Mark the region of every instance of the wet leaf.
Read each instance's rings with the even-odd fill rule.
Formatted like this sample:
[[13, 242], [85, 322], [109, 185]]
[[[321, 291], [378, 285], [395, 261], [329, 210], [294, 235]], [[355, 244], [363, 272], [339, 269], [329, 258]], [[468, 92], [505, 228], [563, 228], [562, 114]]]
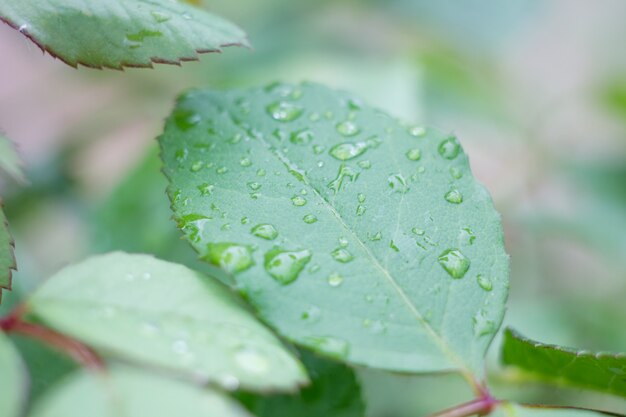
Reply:
[[14, 252], [14, 242], [8, 228], [8, 223], [3, 210], [2, 209], [2, 202], [0, 199], [0, 302], [2, 298], [2, 290], [11, 290], [12, 280], [12, 272], [16, 267]]
[[220, 52], [223, 47], [233, 45], [248, 45], [245, 33], [235, 25], [219, 17], [188, 4], [167, 0], [56, 0], [41, 2], [34, 0], [0, 2], [0, 18], [19, 31], [45, 51], [74, 67], [81, 65], [94, 68], [151, 67], [153, 63], [178, 64], [182, 61], [197, 60], [199, 53]]
[[[203, 259], [232, 273], [239, 289], [264, 319], [292, 341], [346, 362], [408, 372], [462, 371], [465, 375], [481, 373], [483, 356], [502, 319], [508, 284], [508, 258], [504, 251], [500, 221], [487, 191], [472, 178], [468, 162], [456, 137], [433, 129], [405, 125], [349, 95], [314, 84], [291, 85], [275, 84], [262, 89], [224, 92], [192, 91], [181, 98], [160, 139], [166, 173], [170, 181], [169, 194], [178, 224]], [[276, 233], [272, 240], [255, 235], [253, 227], [270, 224]], [[452, 190], [455, 198], [445, 198]]]
[[180, 265], [159, 260], [147, 255], [134, 255], [122, 253], [112, 253], [91, 258], [78, 264], [66, 267], [48, 280], [31, 298], [29, 305], [34, 314], [49, 325], [94, 347], [106, 354], [185, 373], [200, 382], [213, 382], [228, 390], [289, 391], [306, 382], [306, 376], [299, 362], [285, 349], [277, 338], [251, 315], [235, 296], [215, 280]]

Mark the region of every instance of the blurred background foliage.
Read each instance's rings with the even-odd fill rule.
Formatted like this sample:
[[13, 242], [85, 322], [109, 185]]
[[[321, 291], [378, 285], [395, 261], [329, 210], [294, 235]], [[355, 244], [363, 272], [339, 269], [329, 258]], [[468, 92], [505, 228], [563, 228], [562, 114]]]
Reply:
[[[0, 25], [0, 128], [18, 143], [31, 185], [23, 187], [5, 180], [0, 186], [17, 245], [19, 272], [15, 274], [14, 291], [5, 294], [0, 312], [7, 311], [52, 272], [91, 253], [119, 250], [150, 253], [208, 271], [179, 235], [170, 215], [155, 139], [179, 92], [194, 86], [225, 88], [262, 84], [277, 80], [294, 81], [313, 80], [356, 92], [370, 102], [406, 120], [436, 126], [457, 134], [470, 156], [474, 173], [489, 189], [503, 218], [508, 252], [512, 260], [511, 291], [507, 323], [534, 339], [590, 349], [626, 352], [626, 78], [626, 3], [619, 0], [468, 0], [461, 3], [449, 0], [300, 0], [205, 0], [199, 4], [241, 25], [249, 34], [254, 50], [227, 48], [222, 55], [204, 55], [199, 62], [176, 67], [160, 65], [151, 70], [101, 71], [70, 68], [42, 53], [7, 25]], [[357, 371], [370, 417], [419, 416], [471, 398], [471, 392], [455, 375], [411, 377], [362, 369]], [[626, 401], [570, 389], [531, 384], [499, 365], [497, 339], [489, 355], [489, 376], [497, 395], [521, 401], [575, 404], [625, 411]], [[74, 365], [32, 342], [18, 341], [33, 374], [35, 397]]]

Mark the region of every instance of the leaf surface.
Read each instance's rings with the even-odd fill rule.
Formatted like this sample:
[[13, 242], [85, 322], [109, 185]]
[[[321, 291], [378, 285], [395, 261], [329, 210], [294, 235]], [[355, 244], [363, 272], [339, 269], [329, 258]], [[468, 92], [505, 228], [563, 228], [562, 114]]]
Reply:
[[530, 407], [512, 403], [506, 402], [497, 407], [496, 410], [489, 416], [496, 417], [600, 417], [609, 415], [610, 416], [619, 416], [618, 414], [604, 413], [586, 410], [572, 409], [545, 408], [535, 407]]
[[622, 353], [593, 352], [540, 343], [526, 338], [511, 329], [507, 329], [505, 333], [502, 355], [503, 363], [517, 367], [540, 380], [592, 389], [626, 397], [626, 354]]
[[239, 288], [264, 319], [292, 341], [351, 363], [407, 372], [457, 371], [480, 374], [484, 353], [501, 322], [508, 288], [508, 257], [504, 251], [500, 219], [486, 190], [472, 178], [468, 161], [455, 137], [438, 131], [403, 124], [346, 93], [309, 83], [296, 86], [276, 84], [260, 89], [224, 92], [194, 91], [182, 96], [160, 139], [166, 174], [170, 181], [169, 194], [178, 224], [203, 259], [233, 274]]
[[0, 199], [0, 302], [2, 298], [2, 290], [11, 290], [12, 278], [12, 272], [16, 267], [14, 252], [14, 242], [8, 228], [8, 223], [2, 208], [2, 202]]
[[21, 183], [25, 183], [26, 179], [22, 170], [21, 161], [13, 143], [6, 137], [0, 133], [0, 170], [4, 171], [15, 180]]
[[198, 53], [220, 52], [222, 47], [233, 45], [248, 45], [245, 33], [234, 24], [193, 6], [180, 2], [168, 0], [52, 0], [43, 2], [34, 0], [0, 2], [0, 18], [29, 38], [42, 49], [75, 68], [79, 64], [94, 68], [151, 67], [153, 63], [163, 63], [178, 64], [182, 61], [198, 60]]
[[81, 369], [60, 382], [34, 405], [29, 417], [84, 417], [87, 409], [89, 417], [169, 417], [174, 416], [197, 417], [215, 416], [224, 417], [251, 417], [246, 411], [232, 400], [220, 392], [196, 386], [139, 370], [117, 366], [102, 374], [93, 374]]
[[66, 267], [48, 280], [32, 297], [29, 304], [31, 309], [39, 318], [60, 331], [80, 339], [106, 353], [127, 358], [141, 363], [184, 372], [193, 376], [201, 382], [214, 382], [229, 390], [240, 388], [257, 391], [292, 390], [308, 381], [302, 365], [285, 349], [277, 338], [254, 318], [233, 294], [215, 280], [180, 265], [159, 260], [147, 255], [134, 255], [122, 253], [112, 253], [91, 258], [78, 264]]
[[16, 417], [20, 416], [26, 398], [27, 388], [27, 377], [21, 359], [17, 350], [9, 339], [4, 333], [0, 332], [0, 415], [4, 417]]

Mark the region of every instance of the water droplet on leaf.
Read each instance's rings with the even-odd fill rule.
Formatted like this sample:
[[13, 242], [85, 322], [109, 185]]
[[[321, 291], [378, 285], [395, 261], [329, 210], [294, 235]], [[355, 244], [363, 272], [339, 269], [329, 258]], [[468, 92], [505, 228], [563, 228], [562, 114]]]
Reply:
[[291, 251], [287, 251], [276, 247], [266, 253], [264, 266], [267, 272], [278, 282], [283, 285], [289, 284], [296, 280], [302, 270], [310, 260], [312, 256], [310, 250]]
[[438, 258], [439, 263], [450, 276], [456, 279], [463, 278], [470, 266], [470, 260], [466, 257], [457, 249], [448, 249], [441, 254]]

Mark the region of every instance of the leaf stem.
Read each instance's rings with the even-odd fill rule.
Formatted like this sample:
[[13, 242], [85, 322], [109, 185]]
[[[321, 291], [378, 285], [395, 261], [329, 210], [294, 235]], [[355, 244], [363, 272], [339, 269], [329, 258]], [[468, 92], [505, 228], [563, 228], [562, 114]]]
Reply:
[[0, 319], [0, 330], [10, 333], [20, 334], [42, 342], [66, 354], [85, 367], [96, 370], [100, 370], [104, 369], [104, 363], [97, 353], [86, 345], [68, 336], [64, 335], [44, 326], [27, 322], [22, 319], [26, 309], [24, 305], [20, 305], [7, 316]]
[[486, 391], [485, 394], [481, 397], [445, 410], [431, 415], [428, 417], [467, 417], [477, 415], [483, 416], [488, 414], [501, 402], [494, 398]]

